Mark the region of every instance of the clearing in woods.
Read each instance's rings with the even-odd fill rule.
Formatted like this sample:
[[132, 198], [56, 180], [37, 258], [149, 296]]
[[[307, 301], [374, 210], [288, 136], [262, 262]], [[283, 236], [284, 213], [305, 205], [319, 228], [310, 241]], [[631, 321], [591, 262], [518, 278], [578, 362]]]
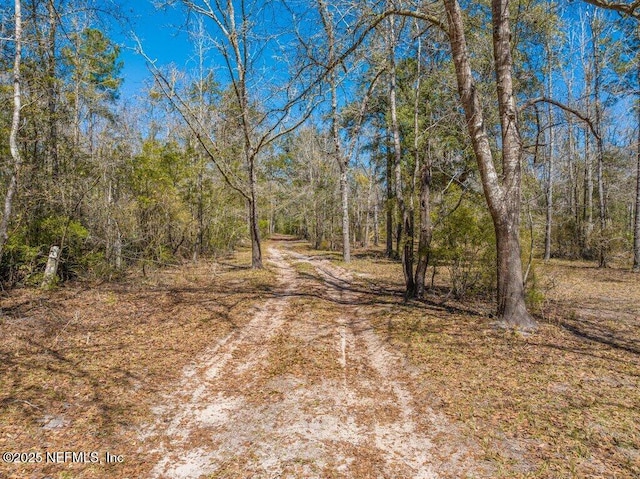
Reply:
[[[400, 265], [371, 253], [361, 254], [349, 265], [341, 264], [332, 253], [313, 252], [300, 242], [284, 238], [268, 243], [265, 272], [246, 269], [248, 252], [226, 260], [157, 271], [151, 276], [93, 286], [70, 285], [51, 293], [22, 289], [3, 296], [0, 345], [0, 451], [98, 451], [102, 464], [75, 461], [0, 464], [1, 478], [286, 478], [636, 477], [640, 472], [640, 427], [636, 418], [640, 404], [639, 317], [640, 287], [632, 273], [559, 263], [543, 267], [541, 275], [548, 279], [547, 299], [540, 305], [541, 331], [528, 337], [491, 328], [490, 304], [482, 301], [460, 303], [435, 289], [426, 301], [403, 302]], [[122, 455], [123, 463], [105, 464], [104, 453]]]

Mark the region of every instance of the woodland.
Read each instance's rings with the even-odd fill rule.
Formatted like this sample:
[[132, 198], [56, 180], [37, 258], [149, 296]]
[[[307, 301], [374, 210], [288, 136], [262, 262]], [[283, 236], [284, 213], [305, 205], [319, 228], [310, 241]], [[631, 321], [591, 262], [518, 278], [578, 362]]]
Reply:
[[347, 263], [353, 247], [385, 244], [385, 255], [401, 260], [408, 298], [424, 296], [427, 270], [440, 264], [452, 270], [452, 291], [458, 296], [481, 292], [496, 295], [497, 315], [509, 326], [535, 328], [525, 303], [536, 259], [587, 259], [605, 268], [614, 262], [640, 270], [638, 91], [637, 22], [633, 4], [529, 2], [484, 4], [375, 2], [307, 2], [212, 5], [208, 2], [175, 2], [157, 8], [179, 8], [193, 43], [194, 67], [187, 71], [156, 66], [132, 30], [129, 35], [147, 61], [153, 79], [135, 103], [121, 101], [121, 46], [109, 37], [108, 25], [127, 24], [117, 6], [104, 2], [35, 2], [5, 6], [3, 16], [3, 214], [0, 226], [0, 271], [5, 285], [40, 284], [51, 246], [60, 247], [56, 280], [110, 276], [130, 266], [168, 263], [232, 250], [240, 243], [251, 242], [253, 268], [262, 268], [261, 239], [273, 233], [295, 234], [319, 248], [340, 249]]
[[[511, 477], [633, 477], [640, 472], [638, 412], [640, 228], [640, 2], [599, 0], [428, 0], [227, 0], [171, 0], [154, 2], [154, 7], [171, 13], [176, 31], [190, 39], [189, 61], [164, 64], [155, 59], [125, 2], [90, 0], [0, 1], [0, 193], [3, 207], [0, 219], [1, 365], [0, 413], [15, 444], [34, 447], [18, 428], [41, 427], [79, 407], [89, 415], [86, 424], [60, 418], [60, 448], [73, 443], [65, 428], [101, 448], [114, 433], [122, 444], [134, 444], [133, 429], [115, 417], [124, 410], [133, 425], [150, 420], [150, 407], [161, 396], [153, 384], [175, 384], [182, 367], [220, 340], [208, 363], [210, 379], [234, 365], [234, 354], [250, 349], [260, 330], [269, 344], [260, 383], [286, 405], [286, 395], [265, 379], [334, 374], [342, 367], [346, 387], [352, 352], [388, 383], [406, 420], [417, 425], [431, 414], [405, 398], [437, 397], [436, 410], [463, 425], [442, 444], [478, 443], [459, 454], [445, 447], [443, 477]], [[437, 459], [425, 458], [392, 426], [375, 444], [389, 455], [389, 477], [431, 477], [423, 467]], [[123, 470], [79, 470], [78, 477], [162, 477], [199, 477], [214, 470], [181, 472], [160, 461], [155, 469], [134, 470], [131, 459]], [[343, 477], [340, 466], [321, 463], [305, 448], [282, 477]], [[147, 79], [141, 91], [127, 94], [123, 49], [133, 50], [146, 63]], [[305, 319], [332, 323], [342, 355], [325, 367], [324, 337], [302, 327]], [[248, 477], [249, 465], [229, 455], [211, 477]], [[372, 477], [368, 454], [354, 447], [351, 477]], [[197, 387], [184, 378], [183, 388], [193, 392], [187, 410], [199, 409]], [[69, 384], [78, 402], [48, 382], [49, 375]], [[287, 333], [281, 330], [295, 306], [303, 319]], [[179, 413], [181, 428], [195, 428], [196, 420]], [[431, 363], [429, 375], [403, 366], [405, 359], [420, 369]], [[397, 471], [392, 454], [411, 455]], [[102, 367], [113, 373], [108, 380], [91, 376]], [[451, 466], [450, 457], [473, 457], [473, 461]], [[10, 469], [8, 477], [24, 477], [28, 469]], [[370, 328], [348, 321], [345, 315], [361, 318]], [[305, 335], [317, 342], [296, 347]], [[150, 400], [129, 395], [156, 394]]]

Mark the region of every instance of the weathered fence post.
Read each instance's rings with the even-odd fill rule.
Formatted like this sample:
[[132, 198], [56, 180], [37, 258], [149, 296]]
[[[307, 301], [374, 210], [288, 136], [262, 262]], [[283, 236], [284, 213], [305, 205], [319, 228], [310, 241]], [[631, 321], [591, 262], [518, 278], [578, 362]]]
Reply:
[[60, 248], [57, 246], [52, 246], [49, 255], [42, 282], [41, 287], [45, 289], [50, 287], [55, 284], [57, 271], [59, 260]]

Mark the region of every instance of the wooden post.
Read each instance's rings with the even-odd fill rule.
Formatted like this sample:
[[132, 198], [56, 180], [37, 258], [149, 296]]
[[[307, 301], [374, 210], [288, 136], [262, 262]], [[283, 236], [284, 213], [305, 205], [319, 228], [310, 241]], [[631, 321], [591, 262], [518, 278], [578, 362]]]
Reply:
[[49, 255], [41, 287], [45, 289], [49, 288], [55, 284], [57, 271], [59, 260], [60, 248], [57, 246], [52, 246]]

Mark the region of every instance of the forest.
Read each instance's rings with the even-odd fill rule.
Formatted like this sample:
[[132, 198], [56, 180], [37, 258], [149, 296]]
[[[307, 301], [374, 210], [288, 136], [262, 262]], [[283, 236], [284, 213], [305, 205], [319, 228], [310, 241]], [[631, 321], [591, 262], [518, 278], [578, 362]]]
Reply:
[[[35, 471], [71, 477], [631, 477], [640, 474], [640, 345], [640, 2], [607, 0], [427, 0], [174, 0], [128, 3], [115, 0], [7, 0], [0, 3], [0, 191], [3, 207], [0, 217], [0, 385], [0, 452], [43, 452], [50, 447], [103, 451], [114, 447], [125, 464], [92, 466], [83, 461], [3, 461], [7, 477], [24, 477]], [[189, 45], [170, 60], [158, 59], [154, 36], [139, 34], [151, 8], [172, 22], [153, 28], [172, 31]], [[300, 421], [316, 424], [313, 434], [296, 422], [257, 431], [270, 398]], [[134, 84], [125, 57], [145, 64], [144, 81]], [[153, 459], [144, 460], [136, 434], [155, 442]], [[286, 448], [284, 429], [303, 438]], [[322, 409], [326, 396], [334, 397], [337, 410]], [[200, 391], [196, 378], [204, 377], [211, 392]], [[229, 394], [247, 386], [256, 396]], [[244, 431], [235, 443], [232, 421]], [[35, 442], [19, 430], [37, 431]]]

